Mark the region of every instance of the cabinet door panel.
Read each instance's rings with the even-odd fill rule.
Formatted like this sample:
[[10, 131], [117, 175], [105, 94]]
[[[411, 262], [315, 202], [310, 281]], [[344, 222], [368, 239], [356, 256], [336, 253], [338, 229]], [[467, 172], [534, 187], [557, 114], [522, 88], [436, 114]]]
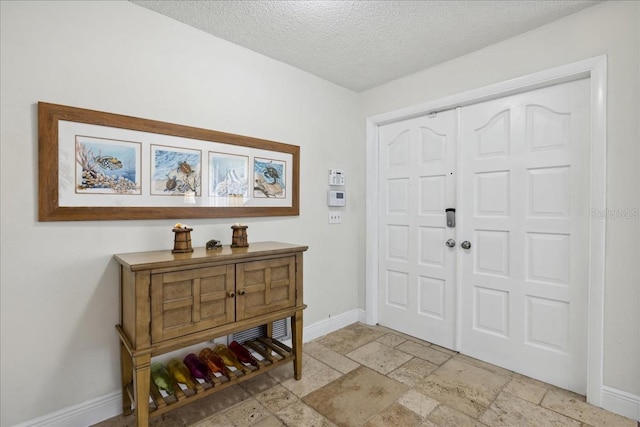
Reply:
[[237, 264], [236, 269], [236, 316], [237, 320], [247, 319], [279, 309], [295, 306], [295, 256]]
[[234, 299], [227, 294], [234, 291], [235, 270], [233, 265], [154, 274], [153, 273], [151, 283], [152, 342], [157, 342], [229, 323], [234, 321]]

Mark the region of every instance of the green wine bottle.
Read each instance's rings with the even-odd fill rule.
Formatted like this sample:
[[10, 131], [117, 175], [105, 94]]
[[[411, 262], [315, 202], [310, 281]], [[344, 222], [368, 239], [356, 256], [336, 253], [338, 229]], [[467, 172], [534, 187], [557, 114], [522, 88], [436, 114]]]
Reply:
[[163, 364], [159, 362], [155, 362], [151, 364], [151, 377], [153, 381], [159, 389], [164, 390], [170, 395], [174, 394], [173, 383], [169, 374], [167, 370]]

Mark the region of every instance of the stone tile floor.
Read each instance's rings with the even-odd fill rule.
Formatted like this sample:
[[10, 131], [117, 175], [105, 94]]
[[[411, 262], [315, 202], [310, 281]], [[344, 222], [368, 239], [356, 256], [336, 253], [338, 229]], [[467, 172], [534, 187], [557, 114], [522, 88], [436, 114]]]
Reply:
[[[640, 423], [587, 404], [584, 397], [379, 326], [372, 327], [356, 323], [304, 345], [303, 376], [300, 381], [293, 380], [293, 368], [286, 365], [152, 419], [150, 425], [154, 427], [279, 426], [328, 426], [365, 427], [388, 426], [417, 427], [514, 426], [597, 427], [601, 426], [640, 427]], [[99, 427], [127, 427], [135, 425], [134, 415], [115, 417], [95, 425]]]

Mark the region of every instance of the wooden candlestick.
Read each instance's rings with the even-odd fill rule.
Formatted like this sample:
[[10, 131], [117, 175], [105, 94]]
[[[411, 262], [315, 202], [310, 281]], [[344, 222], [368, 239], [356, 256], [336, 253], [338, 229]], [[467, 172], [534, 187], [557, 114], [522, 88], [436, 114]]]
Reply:
[[174, 240], [174, 248], [171, 253], [184, 253], [193, 252], [191, 241], [191, 237], [190, 232], [194, 229], [190, 228], [173, 228], [173, 232], [175, 233]]
[[233, 230], [232, 235], [232, 241], [231, 248], [240, 247], [247, 247], [249, 246], [247, 233], [246, 230], [249, 227], [246, 225], [235, 225], [231, 226], [232, 230]]

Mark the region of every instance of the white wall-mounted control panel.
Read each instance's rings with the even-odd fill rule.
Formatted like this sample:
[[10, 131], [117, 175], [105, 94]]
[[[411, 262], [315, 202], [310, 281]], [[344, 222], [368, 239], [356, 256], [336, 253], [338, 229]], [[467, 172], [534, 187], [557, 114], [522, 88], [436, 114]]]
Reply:
[[330, 170], [329, 171], [329, 185], [332, 186], [341, 186], [345, 185], [345, 176], [343, 170], [332, 169]]
[[335, 207], [344, 207], [346, 204], [346, 192], [342, 190], [328, 190], [328, 206]]

